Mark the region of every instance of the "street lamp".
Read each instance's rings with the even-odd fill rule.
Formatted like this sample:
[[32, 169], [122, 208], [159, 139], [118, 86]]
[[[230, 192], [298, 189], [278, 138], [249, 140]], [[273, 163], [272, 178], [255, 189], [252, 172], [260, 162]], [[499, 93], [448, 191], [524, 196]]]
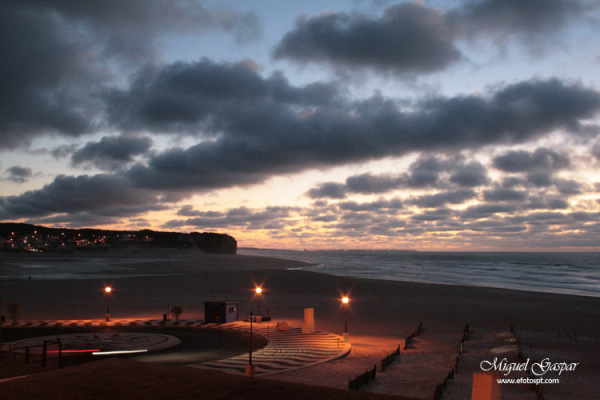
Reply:
[[344, 337], [344, 342], [348, 342], [349, 340], [349, 336], [347, 326], [347, 307], [349, 302], [349, 298], [345, 296], [341, 299], [344, 306], [344, 332], [343, 339]]
[[112, 289], [110, 286], [106, 286], [105, 288], [105, 292], [107, 301], [106, 306], [106, 312], [105, 319], [106, 321], [110, 321], [110, 306], [109, 302], [111, 291], [112, 293]]
[[260, 297], [262, 292], [262, 288], [261, 287], [257, 287], [256, 289], [256, 293], [258, 297], [258, 308], [257, 315], [259, 318], [261, 314], [260, 309]]
[[250, 336], [249, 357], [249, 362], [245, 369], [245, 375], [250, 377], [254, 377], [255, 375], [255, 368], [253, 364], [252, 363], [252, 357], [253, 335], [253, 323], [255, 319], [255, 318], [252, 312], [250, 312], [249, 320], [250, 322]]

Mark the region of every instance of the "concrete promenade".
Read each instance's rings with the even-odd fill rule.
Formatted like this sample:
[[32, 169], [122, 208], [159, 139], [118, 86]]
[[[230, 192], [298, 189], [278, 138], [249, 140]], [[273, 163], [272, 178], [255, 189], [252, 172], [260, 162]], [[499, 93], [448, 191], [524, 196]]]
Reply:
[[[288, 371], [322, 363], [343, 357], [350, 353], [351, 347], [350, 343], [345, 343], [341, 336], [326, 332], [316, 331], [312, 333], [303, 333], [301, 328], [288, 327], [286, 331], [279, 331], [274, 323], [253, 323], [253, 334], [261, 336], [268, 339], [268, 345], [262, 349], [254, 352], [252, 357], [256, 376], [264, 376]], [[49, 327], [66, 328], [87, 327], [141, 327], [166, 326], [163, 320], [118, 319], [109, 321], [101, 320], [27, 320], [2, 325], [4, 330], [17, 327], [24, 328]], [[216, 361], [196, 364], [188, 364], [189, 367], [216, 370], [232, 374], [244, 374], [249, 358], [248, 353], [239, 356]], [[206, 324], [201, 320], [180, 320], [179, 322], [169, 321], [168, 326], [180, 326], [217, 329], [218, 330], [234, 330], [250, 333], [250, 322], [243, 321], [221, 324]], [[8, 343], [3, 343], [2, 347], [8, 347]]]
[[[302, 333], [302, 329], [290, 327], [285, 331], [277, 330], [276, 325], [263, 322], [253, 324], [253, 333], [267, 338], [270, 342], [266, 347], [253, 353], [252, 358], [256, 376], [266, 376], [322, 363], [343, 357], [349, 354], [351, 349], [350, 343], [344, 343], [342, 337], [326, 332], [316, 331], [312, 333]], [[217, 361], [190, 365], [192, 367], [217, 370], [233, 374], [244, 374], [246, 366], [249, 362], [249, 354], [239, 356]], [[250, 332], [250, 322], [241, 321], [223, 324], [210, 324], [211, 327], [219, 329], [229, 329]]]

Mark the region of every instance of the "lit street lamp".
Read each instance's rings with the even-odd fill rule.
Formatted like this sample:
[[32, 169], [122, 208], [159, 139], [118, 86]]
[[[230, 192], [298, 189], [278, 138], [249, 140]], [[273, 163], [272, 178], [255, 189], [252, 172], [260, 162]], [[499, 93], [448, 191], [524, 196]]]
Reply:
[[344, 305], [344, 332], [343, 339], [344, 337], [344, 342], [348, 342], [349, 340], [349, 338], [347, 326], [347, 307], [349, 302], [349, 298], [345, 296], [342, 298], [342, 302]]
[[106, 306], [106, 312], [105, 319], [106, 321], [110, 321], [110, 307], [109, 303], [110, 295], [112, 291], [112, 289], [110, 286], [106, 286], [105, 288], [105, 292], [107, 301]]
[[260, 297], [262, 292], [262, 288], [257, 286], [256, 291], [258, 298], [258, 307], [257, 316], [261, 317], [259, 316], [261, 315], [260, 308]]
[[250, 322], [250, 336], [249, 357], [249, 362], [245, 369], [245, 375], [250, 377], [254, 377], [255, 375], [255, 368], [253, 364], [252, 363], [252, 357], [253, 335], [253, 323], [255, 320], [255, 318], [252, 312], [250, 312], [249, 320]]

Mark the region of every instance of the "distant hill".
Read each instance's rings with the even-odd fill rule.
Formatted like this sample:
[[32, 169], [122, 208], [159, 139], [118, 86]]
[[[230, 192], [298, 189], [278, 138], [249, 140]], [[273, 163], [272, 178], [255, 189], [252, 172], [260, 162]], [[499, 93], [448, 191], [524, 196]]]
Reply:
[[237, 241], [231, 236], [224, 234], [191, 232], [193, 233], [166, 232], [149, 230], [131, 231], [121, 231], [94, 229], [76, 229], [52, 228], [20, 223], [0, 223], [0, 250], [5, 251], [55, 252], [89, 251], [106, 250], [113, 248], [178, 248], [182, 249], [195, 248], [208, 253], [236, 254], [237, 250]]

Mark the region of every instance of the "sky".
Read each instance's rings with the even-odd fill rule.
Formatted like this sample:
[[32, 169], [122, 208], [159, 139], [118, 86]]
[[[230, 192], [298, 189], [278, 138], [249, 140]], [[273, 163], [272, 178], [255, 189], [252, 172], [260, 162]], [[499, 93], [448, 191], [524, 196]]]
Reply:
[[239, 247], [290, 249], [400, 249], [454, 251], [600, 251], [600, 46], [600, 4], [592, 0], [533, 0], [393, 1], [379, 0], [297, 1], [239, 0], [217, 1], [157, 1], [1, 0], [0, 11], [0, 221], [69, 228], [134, 229], [227, 233], [237, 238]]

